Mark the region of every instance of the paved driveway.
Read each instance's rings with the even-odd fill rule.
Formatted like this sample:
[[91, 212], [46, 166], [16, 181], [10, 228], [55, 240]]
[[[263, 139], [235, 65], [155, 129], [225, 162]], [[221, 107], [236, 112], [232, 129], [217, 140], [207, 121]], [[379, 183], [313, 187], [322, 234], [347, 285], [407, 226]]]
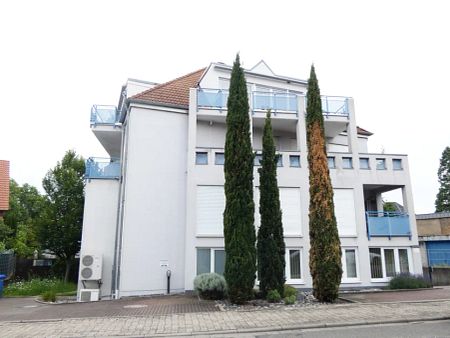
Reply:
[[450, 286], [446, 286], [444, 287], [438, 287], [431, 289], [420, 290], [412, 291], [394, 291], [372, 292], [360, 292], [351, 294], [349, 293], [341, 294], [341, 298], [349, 300], [353, 302], [364, 303], [394, 302], [407, 301], [416, 301], [439, 300], [450, 300]]
[[205, 312], [220, 311], [213, 301], [199, 301], [197, 297], [193, 295], [174, 295], [172, 296], [150, 297], [131, 298], [112, 301], [107, 301], [84, 303], [79, 303], [52, 305], [38, 303], [32, 298], [0, 298], [0, 321], [42, 320], [72, 318], [101, 317], [140, 316], [162, 315], [182, 313]]

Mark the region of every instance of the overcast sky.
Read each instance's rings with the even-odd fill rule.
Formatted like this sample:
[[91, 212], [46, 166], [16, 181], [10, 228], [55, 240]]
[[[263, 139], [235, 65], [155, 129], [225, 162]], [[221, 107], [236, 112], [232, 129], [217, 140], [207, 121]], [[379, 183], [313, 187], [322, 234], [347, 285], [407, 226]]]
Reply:
[[433, 212], [435, 197], [438, 189], [437, 174], [440, 156], [445, 147], [450, 145], [450, 18], [450, 1], [261, 1], [94, 1], [4, 1], [0, 6], [0, 99], [0, 158], [11, 161], [11, 176], [21, 184], [28, 183], [40, 188], [45, 173], [61, 159], [67, 149], [73, 149], [83, 156], [107, 156], [90, 130], [89, 122], [91, 104], [117, 104], [121, 86], [129, 77], [161, 83], [208, 65], [212, 60], [231, 64], [238, 51], [245, 68], [250, 68], [263, 58], [276, 74], [307, 79], [310, 65], [314, 61], [322, 94], [352, 96], [355, 100], [357, 124], [374, 133], [369, 142], [369, 152], [408, 153], [409, 158], [416, 213]]

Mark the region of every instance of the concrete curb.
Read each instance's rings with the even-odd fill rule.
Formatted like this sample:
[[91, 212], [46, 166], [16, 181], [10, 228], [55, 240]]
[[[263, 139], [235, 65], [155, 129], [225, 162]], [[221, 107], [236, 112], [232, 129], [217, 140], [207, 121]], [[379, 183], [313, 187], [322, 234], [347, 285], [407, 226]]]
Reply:
[[[231, 334], [235, 333], [246, 334], [266, 332], [273, 332], [312, 329], [331, 328], [372, 325], [395, 324], [407, 323], [423, 321], [427, 322], [429, 321], [450, 320], [450, 316], [439, 316], [441, 317], [420, 318], [410, 319], [390, 320], [378, 321], [380, 320], [370, 321], [360, 321], [341, 323], [306, 324], [294, 325], [288, 325], [264, 327], [226, 330], [210, 331], [200, 331], [183, 333], [163, 334], [155, 334], [146, 337], [169, 337], [192, 336], [207, 336], [225, 334]], [[138, 336], [132, 335], [134, 336], [119, 336], [122, 337], [133, 338]]]

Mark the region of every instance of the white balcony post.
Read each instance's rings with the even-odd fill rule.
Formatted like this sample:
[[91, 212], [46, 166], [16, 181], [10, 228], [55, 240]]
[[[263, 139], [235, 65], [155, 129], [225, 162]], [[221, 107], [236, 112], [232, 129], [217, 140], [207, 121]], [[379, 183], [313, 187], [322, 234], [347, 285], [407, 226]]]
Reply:
[[300, 159], [301, 163], [301, 167], [307, 168], [307, 144], [306, 133], [305, 110], [305, 97], [298, 95], [297, 98], [297, 124], [296, 131], [297, 149], [300, 151], [301, 155]]
[[356, 163], [358, 151], [358, 147], [357, 130], [355, 115], [354, 101], [352, 97], [347, 99], [348, 107], [349, 121], [347, 129], [348, 142], [349, 146], [349, 152], [353, 154], [354, 159], [353, 159]]

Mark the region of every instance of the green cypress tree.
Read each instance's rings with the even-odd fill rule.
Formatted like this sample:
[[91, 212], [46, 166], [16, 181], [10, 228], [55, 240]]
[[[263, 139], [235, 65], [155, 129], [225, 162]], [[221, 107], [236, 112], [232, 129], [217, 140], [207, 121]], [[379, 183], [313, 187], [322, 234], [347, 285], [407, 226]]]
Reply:
[[253, 161], [254, 157], [251, 144], [250, 133], [249, 107], [247, 90], [244, 72], [240, 65], [239, 55], [237, 55], [232, 69], [227, 107], [228, 111], [226, 120], [227, 128], [225, 146], [225, 163], [224, 167], [225, 179], [225, 190], [226, 204], [224, 214], [224, 235], [226, 256], [225, 269], [225, 276], [228, 286], [228, 292], [230, 300], [235, 303], [242, 303], [252, 298], [256, 269], [256, 250], [255, 243], [256, 239], [254, 225], [253, 176]]
[[446, 147], [443, 152], [440, 161], [440, 166], [438, 170], [438, 180], [440, 184], [439, 192], [438, 192], [435, 203], [436, 208], [436, 212], [450, 212], [450, 147]]
[[309, 218], [310, 252], [309, 262], [310, 270], [313, 280], [313, 294], [319, 301], [332, 302], [338, 297], [338, 291], [342, 275], [340, 242], [334, 210], [333, 193], [328, 167], [324, 131], [324, 122], [322, 112], [320, 91], [313, 64], [308, 82], [306, 123], [307, 131], [307, 137], [310, 193]]
[[261, 224], [258, 233], [257, 251], [258, 257], [258, 271], [260, 283], [259, 287], [264, 297], [269, 290], [277, 290], [282, 296], [284, 292], [285, 274], [285, 247], [282, 223], [282, 218], [277, 180], [277, 160], [275, 147], [272, 130], [270, 111], [268, 111], [266, 119], [263, 134], [263, 148], [261, 165], [263, 166], [259, 169], [260, 179], [260, 205], [259, 209], [261, 217]]

